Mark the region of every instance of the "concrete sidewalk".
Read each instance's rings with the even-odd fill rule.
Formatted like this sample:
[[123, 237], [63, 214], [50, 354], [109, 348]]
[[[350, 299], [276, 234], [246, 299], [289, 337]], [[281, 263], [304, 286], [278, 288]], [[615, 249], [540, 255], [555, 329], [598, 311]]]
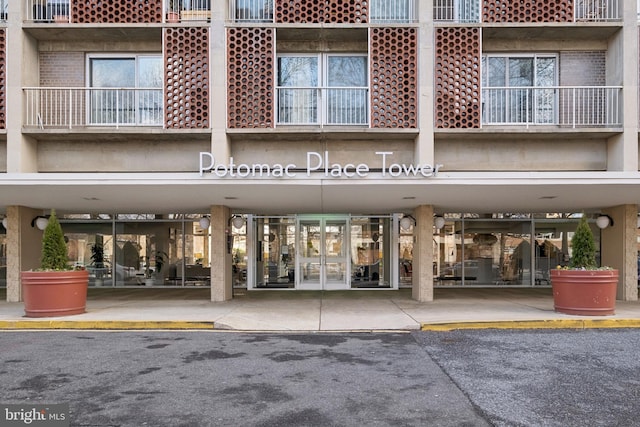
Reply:
[[234, 300], [215, 304], [209, 300], [210, 289], [186, 288], [90, 288], [86, 313], [73, 316], [34, 319], [24, 317], [23, 303], [0, 302], [0, 329], [208, 329], [250, 331], [370, 331], [393, 330], [441, 330], [471, 328], [579, 328], [602, 327], [640, 327], [640, 303], [618, 301], [615, 316], [570, 316], [554, 312], [551, 288], [470, 288], [436, 289], [434, 302], [421, 303], [411, 299], [411, 290], [385, 291], [259, 291], [234, 290]]

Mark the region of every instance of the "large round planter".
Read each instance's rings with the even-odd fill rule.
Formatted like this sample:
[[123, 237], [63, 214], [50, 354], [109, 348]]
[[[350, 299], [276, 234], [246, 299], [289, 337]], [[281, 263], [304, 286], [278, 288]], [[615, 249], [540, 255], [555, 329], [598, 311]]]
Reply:
[[52, 317], [73, 315], [84, 313], [86, 309], [86, 301], [89, 276], [88, 271], [84, 270], [76, 271], [25, 271], [21, 273], [22, 289], [26, 317]]
[[566, 270], [556, 269], [551, 271], [551, 279], [555, 311], [566, 314], [591, 316], [604, 315], [611, 315], [615, 313], [615, 306], [618, 278], [618, 270]]

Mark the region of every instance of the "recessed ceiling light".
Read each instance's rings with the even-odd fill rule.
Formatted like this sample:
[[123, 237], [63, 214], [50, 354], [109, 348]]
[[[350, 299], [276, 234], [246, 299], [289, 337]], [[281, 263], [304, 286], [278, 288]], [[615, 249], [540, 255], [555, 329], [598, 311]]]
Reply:
[[224, 199], [227, 200], [237, 200], [237, 197], [229, 196], [225, 196]]
[[557, 196], [543, 196], [538, 198], [540, 199], [538, 200], [551, 200], [557, 198]]
[[413, 200], [416, 198], [413, 196], [406, 196], [401, 199], [405, 200]]
[[90, 201], [96, 201], [101, 200], [95, 197], [83, 197], [83, 200]]

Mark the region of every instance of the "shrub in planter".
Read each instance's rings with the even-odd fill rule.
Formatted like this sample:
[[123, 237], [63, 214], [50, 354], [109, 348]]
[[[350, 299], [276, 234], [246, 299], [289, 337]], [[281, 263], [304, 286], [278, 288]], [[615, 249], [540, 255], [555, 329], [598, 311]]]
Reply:
[[551, 278], [554, 301], [554, 309], [561, 313], [577, 315], [610, 315], [615, 313], [615, 303], [618, 279], [618, 270], [607, 267], [598, 267], [596, 261], [596, 247], [593, 234], [584, 214], [581, 219], [572, 238], [572, 256], [568, 268], [559, 267], [551, 272]]
[[74, 270], [69, 266], [67, 248], [61, 226], [53, 210], [42, 238], [41, 268], [35, 271], [22, 271], [21, 278], [26, 317], [40, 317], [63, 316], [84, 313], [86, 308], [86, 300], [88, 281], [88, 270]]

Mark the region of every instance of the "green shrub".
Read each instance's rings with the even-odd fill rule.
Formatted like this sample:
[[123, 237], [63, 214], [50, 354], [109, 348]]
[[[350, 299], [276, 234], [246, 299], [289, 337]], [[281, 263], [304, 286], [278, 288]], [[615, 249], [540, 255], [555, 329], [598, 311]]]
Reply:
[[57, 271], [70, 269], [68, 262], [68, 251], [61, 226], [53, 209], [47, 225], [44, 231], [42, 242], [42, 250], [41, 269]]
[[570, 268], [589, 269], [597, 269], [596, 258], [596, 247], [593, 234], [586, 218], [586, 215], [583, 214], [573, 236], [571, 241], [572, 245], [572, 255], [569, 266]]

